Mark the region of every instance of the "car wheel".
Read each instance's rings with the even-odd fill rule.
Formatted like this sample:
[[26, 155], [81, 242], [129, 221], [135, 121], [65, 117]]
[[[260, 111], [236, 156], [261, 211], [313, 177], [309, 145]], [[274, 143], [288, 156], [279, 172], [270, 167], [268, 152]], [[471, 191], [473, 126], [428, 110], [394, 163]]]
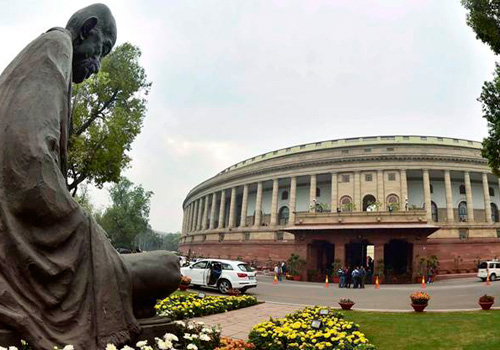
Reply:
[[496, 274], [492, 273], [490, 276], [490, 280], [493, 281], [497, 280], [496, 279]]
[[220, 293], [225, 294], [229, 291], [228, 290], [232, 288], [231, 284], [228, 280], [224, 279], [222, 280], [220, 280], [218, 284], [218, 289]]

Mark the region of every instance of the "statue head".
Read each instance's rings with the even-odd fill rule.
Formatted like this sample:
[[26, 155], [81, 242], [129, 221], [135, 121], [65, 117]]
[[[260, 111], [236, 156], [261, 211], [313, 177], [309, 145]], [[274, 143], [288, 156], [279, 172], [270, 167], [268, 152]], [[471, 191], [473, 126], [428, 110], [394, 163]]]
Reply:
[[116, 41], [116, 37], [117, 33], [115, 20], [109, 8], [103, 4], [94, 4], [77, 11], [69, 20], [65, 28], [72, 34], [73, 48], [73, 59], [72, 63], [73, 79], [73, 83], [80, 83], [99, 71], [101, 59], [109, 54]]

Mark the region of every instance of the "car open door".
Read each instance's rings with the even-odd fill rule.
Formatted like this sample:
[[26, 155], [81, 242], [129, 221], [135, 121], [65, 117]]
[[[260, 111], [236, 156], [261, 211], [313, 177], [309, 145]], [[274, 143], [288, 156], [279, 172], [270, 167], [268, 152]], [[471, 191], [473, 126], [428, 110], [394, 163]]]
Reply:
[[208, 261], [201, 261], [196, 263], [191, 266], [188, 272], [189, 277], [191, 277], [191, 283], [195, 285], [201, 285], [201, 286], [205, 285], [205, 280], [206, 268], [208, 264]]

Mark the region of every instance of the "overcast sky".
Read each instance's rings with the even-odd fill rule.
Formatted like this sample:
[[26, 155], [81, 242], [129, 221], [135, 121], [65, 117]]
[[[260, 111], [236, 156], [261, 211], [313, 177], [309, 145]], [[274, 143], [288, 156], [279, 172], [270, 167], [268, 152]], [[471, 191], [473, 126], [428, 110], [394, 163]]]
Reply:
[[[258, 154], [296, 144], [347, 137], [392, 134], [422, 134], [481, 140], [488, 132], [477, 101], [483, 81], [491, 79], [495, 58], [487, 46], [478, 41], [465, 22], [465, 13], [458, 0], [350, 0], [312, 1], [270, 0], [124, 1], [106, 1], [116, 17], [119, 43], [130, 42], [140, 47], [143, 53], [141, 62], [153, 84], [143, 129], [133, 145], [131, 167], [124, 174], [133, 181], [154, 192], [151, 207], [151, 223], [154, 229], [169, 232], [180, 230], [182, 219], [182, 202], [190, 189], [228, 166]], [[58, 0], [16, 1], [0, 0], [0, 70], [4, 69], [20, 50], [41, 33], [54, 26], [65, 26], [67, 19], [78, 9], [94, 2]], [[97, 207], [107, 204], [107, 192], [94, 190], [92, 194]]]

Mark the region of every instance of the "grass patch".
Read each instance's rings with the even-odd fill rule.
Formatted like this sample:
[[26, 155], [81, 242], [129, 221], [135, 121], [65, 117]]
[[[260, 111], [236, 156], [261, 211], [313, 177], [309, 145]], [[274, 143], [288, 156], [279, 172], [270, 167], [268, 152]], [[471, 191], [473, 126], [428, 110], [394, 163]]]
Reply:
[[344, 313], [346, 319], [356, 322], [371, 343], [377, 346], [377, 350], [500, 350], [500, 311], [493, 310], [486, 312], [482, 311], [474, 312], [432, 313], [384, 313], [351, 311]]

